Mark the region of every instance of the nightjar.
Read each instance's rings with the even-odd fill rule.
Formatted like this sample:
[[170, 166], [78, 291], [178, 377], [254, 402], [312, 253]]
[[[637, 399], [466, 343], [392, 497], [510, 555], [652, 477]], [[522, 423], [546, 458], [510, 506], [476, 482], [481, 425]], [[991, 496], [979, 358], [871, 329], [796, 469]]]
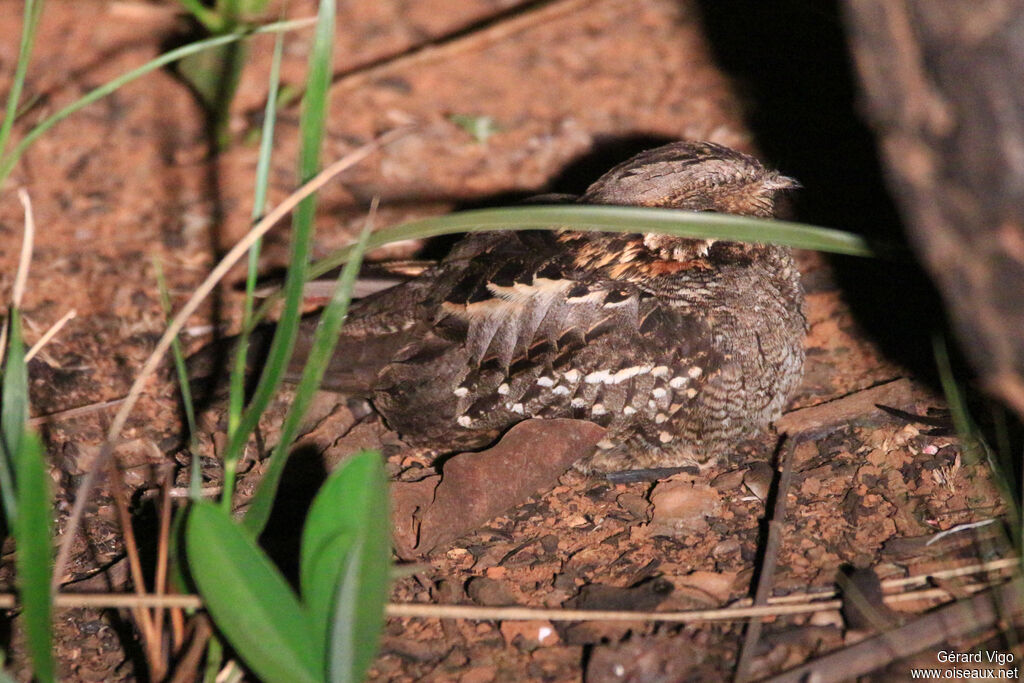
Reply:
[[[554, 231], [472, 233], [460, 241], [445, 259], [412, 280], [354, 303], [324, 381], [325, 388], [369, 399], [386, 422], [410, 444], [464, 450], [480, 449], [496, 441], [510, 427], [524, 419], [567, 417], [590, 420], [608, 428], [594, 455], [577, 465], [586, 472], [712, 463], [743, 438], [755, 434], [778, 416], [802, 375], [805, 329], [799, 276], [788, 247], [642, 234]], [[739, 152], [708, 142], [677, 142], [644, 152], [608, 171], [577, 200], [582, 203], [663, 207], [764, 217], [773, 215], [775, 194], [798, 184]], [[316, 319], [305, 320], [296, 357], [302, 359]]]

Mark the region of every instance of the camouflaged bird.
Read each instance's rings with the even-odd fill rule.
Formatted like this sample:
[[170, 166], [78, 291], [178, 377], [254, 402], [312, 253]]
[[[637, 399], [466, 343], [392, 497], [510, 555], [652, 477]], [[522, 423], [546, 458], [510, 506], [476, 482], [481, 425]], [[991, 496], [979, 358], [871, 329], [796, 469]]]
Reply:
[[[324, 388], [366, 398], [407, 443], [456, 450], [480, 449], [494, 442], [511, 426], [526, 419], [567, 417], [590, 420], [608, 428], [594, 455], [577, 466], [587, 472], [712, 463], [742, 438], [756, 434], [778, 416], [801, 377], [805, 331], [799, 275], [787, 247], [655, 235], [559, 231], [471, 233], [457, 244], [449, 256], [414, 279], [355, 303], [324, 379]], [[607, 172], [577, 200], [582, 203], [659, 207], [771, 217], [777, 192], [798, 185], [746, 155], [713, 143], [678, 142], [644, 152]], [[305, 320], [297, 357], [303, 357], [315, 322]]]

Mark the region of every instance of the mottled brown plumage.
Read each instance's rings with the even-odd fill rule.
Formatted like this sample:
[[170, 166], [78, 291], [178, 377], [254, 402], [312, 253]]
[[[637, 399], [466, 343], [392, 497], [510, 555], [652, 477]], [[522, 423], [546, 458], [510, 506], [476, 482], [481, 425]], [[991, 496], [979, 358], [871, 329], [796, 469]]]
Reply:
[[[788, 248], [644, 234], [533, 231], [470, 234], [444, 260], [413, 280], [355, 303], [324, 382], [327, 388], [369, 398], [388, 424], [409, 443], [465, 450], [486, 447], [515, 423], [531, 417], [570, 417], [588, 419], [608, 427], [607, 437], [581, 469], [603, 471], [709, 462], [777, 417], [801, 376], [805, 325], [799, 276]], [[796, 184], [745, 155], [712, 143], [679, 142], [645, 152], [607, 172], [578, 200], [585, 203], [651, 206], [772, 216], [776, 192]]]

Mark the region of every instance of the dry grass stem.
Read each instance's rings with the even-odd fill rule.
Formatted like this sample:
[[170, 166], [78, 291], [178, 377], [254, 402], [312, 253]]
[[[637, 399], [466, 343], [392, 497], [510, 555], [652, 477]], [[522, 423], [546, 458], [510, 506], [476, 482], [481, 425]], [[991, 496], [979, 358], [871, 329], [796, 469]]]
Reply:
[[42, 336], [29, 350], [24, 357], [26, 363], [33, 359], [53, 337], [63, 328], [65, 324], [76, 316], [76, 310], [70, 310], [47, 330]]
[[[685, 622], [737, 620], [816, 612], [839, 609], [842, 605], [840, 600], [809, 600], [809, 595], [794, 595], [785, 598], [803, 598], [802, 602], [775, 603], [775, 598], [766, 605], [756, 607], [738, 602], [733, 606], [716, 609], [675, 612], [604, 611], [592, 610], [568, 610], [525, 607], [485, 607], [469, 605], [450, 605], [391, 603], [387, 604], [387, 616], [394, 617], [488, 620], [615, 621], [660, 621]], [[110, 593], [100, 594], [66, 592], [55, 595], [55, 606], [59, 608], [118, 608], [151, 607], [165, 609], [203, 609], [203, 603], [199, 595]], [[917, 600], [949, 600], [952, 596], [945, 589], [934, 588], [886, 596], [883, 601], [888, 605]], [[965, 592], [972, 595], [1005, 582], [984, 582], [960, 587]], [[0, 609], [15, 609], [18, 605], [16, 593], [0, 594]]]

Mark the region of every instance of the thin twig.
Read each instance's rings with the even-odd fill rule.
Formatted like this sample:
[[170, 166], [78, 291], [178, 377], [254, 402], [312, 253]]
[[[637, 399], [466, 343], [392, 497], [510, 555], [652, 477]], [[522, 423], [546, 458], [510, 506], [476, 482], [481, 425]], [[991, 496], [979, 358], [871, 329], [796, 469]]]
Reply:
[[85, 415], [119, 405], [125, 400], [123, 396], [120, 398], [98, 402], [78, 407], [37, 416], [29, 419], [29, 425], [34, 426], [50, 421], [69, 419]]
[[[12, 293], [12, 301], [11, 305], [15, 308], [20, 308], [26, 285], [33, 248], [35, 227], [31, 201], [27, 191], [23, 188], [18, 188], [18, 196], [25, 210], [24, 233], [18, 268], [16, 272]], [[8, 319], [0, 330], [0, 357], [5, 357], [9, 323]]]
[[66, 314], [50, 327], [25, 355], [25, 363], [29, 362], [63, 327], [67, 322], [76, 316], [76, 311], [72, 308]]
[[171, 322], [138, 375], [108, 431], [106, 440], [101, 447], [94, 465], [81, 481], [56, 560], [53, 585], [58, 585], [70, 555], [71, 547], [81, 521], [85, 506], [96, 481], [96, 473], [101, 471], [112, 454], [113, 445], [141, 394], [146, 381], [154, 373], [173, 340], [212, 289], [247, 252], [249, 248], [306, 197], [314, 193], [338, 174], [361, 161], [383, 145], [407, 133], [409, 129], [397, 129], [382, 135], [330, 165], [292, 194], [254, 226], [244, 238], [235, 245], [213, 270]]
[[[929, 572], [901, 578], [886, 579], [881, 582], [882, 588], [886, 590], [899, 589], [917, 585], [927, 585], [930, 581], [957, 578], [973, 574], [994, 572], [1009, 569], [1020, 569], [1021, 561], [1019, 557], [1010, 557], [976, 564]], [[822, 600], [835, 597], [839, 592], [834, 588], [823, 588], [821, 589], [770, 597], [767, 602], [769, 605], [803, 603], [813, 600]], [[912, 593], [890, 593], [883, 597], [887, 604], [907, 600], [934, 597], [941, 591], [948, 599], [952, 595], [944, 589], [933, 589], [929, 591], [920, 591]], [[754, 603], [751, 597], [733, 602], [732, 607], [749, 606]], [[989, 584], [972, 584], [977, 587]]]
[[955, 640], [996, 624], [1002, 616], [1001, 612], [1007, 609], [1014, 612], [1012, 623], [1020, 624], [1024, 583], [1020, 578], [985, 592], [938, 608], [898, 628], [878, 635], [795, 668], [769, 679], [769, 683], [794, 683], [811, 680], [817, 683], [827, 683], [854, 679], [895, 661], [936, 646], [947, 640]]
[[[172, 500], [169, 494], [174, 475], [172, 466], [164, 466], [164, 479], [162, 487], [163, 494], [160, 511], [160, 521], [156, 570], [154, 589], [156, 595], [161, 596], [165, 595], [168, 569], [168, 561], [170, 542], [170, 530], [172, 513]], [[156, 608], [154, 616], [156, 641], [162, 648], [163, 640], [163, 629], [165, 618], [164, 610]], [[161, 674], [158, 680], [164, 678]]]
[[199, 664], [206, 649], [207, 643], [212, 634], [212, 628], [207, 617], [201, 615], [196, 617], [194, 622], [196, 626], [194, 630], [192, 639], [186, 652], [180, 659], [171, 683], [181, 683], [196, 680]]
[[19, 260], [19, 264], [12, 292], [12, 303], [17, 308], [21, 307], [22, 301], [26, 286], [33, 249], [35, 229], [33, 211], [30, 196], [24, 188], [18, 188], [18, 196], [25, 210], [25, 225], [23, 242]]
[[[114, 462], [108, 461], [108, 468], [111, 485], [111, 493], [122, 529], [124, 544], [136, 597], [146, 595], [145, 582], [130, 513], [125, 500], [128, 495], [120, 471]], [[159, 673], [161, 657], [160, 645], [157, 640], [152, 615], [146, 607], [137, 605], [132, 608], [133, 616], [142, 634], [150, 672], [152, 680], [158, 680], [163, 677]]]
[[[755, 607], [749, 606], [733, 606], [716, 609], [673, 612], [570, 610], [523, 607], [494, 607], [401, 603], [389, 603], [386, 607], [387, 615], [393, 617], [486, 620], [612, 621], [662, 621], [685, 622], [739, 620], [755, 617], [772, 617], [790, 614], [800, 614], [838, 609], [841, 605], [841, 600], [814, 600], [794, 604], [788, 603]], [[113, 608], [154, 607], [164, 609], [204, 609], [204, 604], [198, 595], [111, 593], [81, 593], [65, 592], [55, 595], [55, 606], [59, 608]], [[884, 597], [885, 604], [917, 600], [951, 599], [949, 592], [942, 589], [927, 589]], [[17, 593], [0, 593], [0, 609], [15, 609], [19, 606]], [[974, 593], [991, 588], [1002, 583], [973, 584], [962, 587], [966, 592]]]
[[[795, 441], [791, 437], [786, 439], [782, 453], [782, 468], [775, 496], [775, 504], [769, 521], [764, 555], [754, 599], [754, 609], [767, 605], [772, 589], [782, 535], [782, 529], [785, 518], [788, 492], [793, 476], [792, 462], [795, 451]], [[762, 628], [762, 620], [754, 619], [748, 623], [744, 641], [736, 668], [735, 680], [739, 683], [743, 683], [751, 678], [751, 670]]]

